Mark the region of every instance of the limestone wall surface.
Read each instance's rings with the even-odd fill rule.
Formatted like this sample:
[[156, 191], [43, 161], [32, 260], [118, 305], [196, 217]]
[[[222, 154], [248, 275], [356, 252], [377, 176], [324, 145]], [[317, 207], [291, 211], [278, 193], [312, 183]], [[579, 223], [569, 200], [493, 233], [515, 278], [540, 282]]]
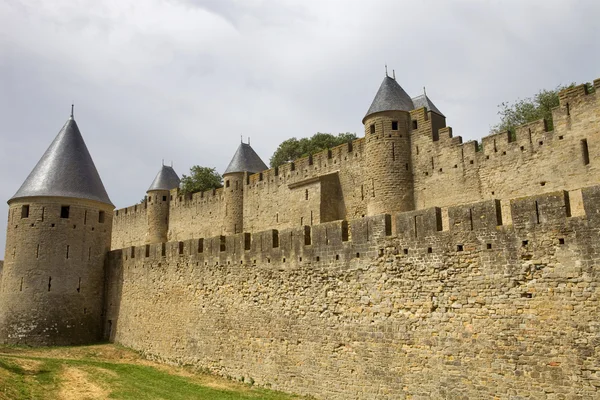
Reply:
[[145, 243], [146, 237], [148, 232], [147, 209], [147, 205], [144, 201], [144, 203], [113, 211], [113, 223], [111, 243], [111, 249], [115, 249], [122, 248], [134, 245], [141, 245]]
[[600, 186], [581, 189], [579, 196], [563, 191], [508, 201], [492, 200], [441, 209], [436, 207], [416, 211], [286, 229], [182, 241], [110, 251], [106, 291], [106, 337], [167, 362], [194, 364], [226, 375], [283, 390], [313, 395], [321, 399], [476, 398], [598, 398], [600, 386], [600, 259]]
[[433, 140], [434, 132], [423, 109], [412, 111], [412, 119], [418, 121], [419, 129], [412, 132], [412, 160], [415, 190], [415, 208], [420, 209], [432, 206], [446, 206], [487, 199], [498, 198], [507, 199], [522, 196], [527, 196], [559, 190], [568, 190], [598, 184], [599, 166], [596, 160], [600, 151], [600, 80], [595, 80], [596, 91], [588, 94], [583, 84], [560, 93], [560, 106], [553, 111], [554, 130], [548, 132], [542, 120], [519, 127], [514, 136], [506, 132], [484, 137], [480, 146], [474, 141], [463, 143], [461, 137], [453, 137], [451, 128], [443, 128], [438, 132], [439, 140]]

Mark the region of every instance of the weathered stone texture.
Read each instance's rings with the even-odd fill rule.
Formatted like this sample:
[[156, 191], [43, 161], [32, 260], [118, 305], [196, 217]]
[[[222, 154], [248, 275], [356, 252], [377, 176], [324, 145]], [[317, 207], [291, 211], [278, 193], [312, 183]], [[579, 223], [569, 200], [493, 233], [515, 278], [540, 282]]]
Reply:
[[[99, 341], [102, 335], [104, 270], [105, 258], [111, 242], [112, 206], [88, 200], [49, 197], [45, 198], [25, 198], [10, 202], [6, 249], [0, 292], [0, 339], [1, 343], [37, 345], [58, 345], [92, 343]], [[61, 217], [62, 206], [69, 206], [68, 217]]]
[[516, 199], [506, 204], [493, 200], [442, 209], [437, 208], [321, 224], [314, 226], [171, 243], [157, 245], [136, 248], [134, 259], [129, 251], [118, 250], [110, 252], [107, 276], [107, 316], [110, 339], [132, 347], [163, 361], [196, 364], [227, 376], [253, 378], [257, 383], [327, 399], [468, 398], [597, 398], [600, 385], [600, 308], [600, 278], [597, 253], [600, 249], [600, 187], [590, 187], [580, 192], [584, 215], [572, 216], [568, 191]]

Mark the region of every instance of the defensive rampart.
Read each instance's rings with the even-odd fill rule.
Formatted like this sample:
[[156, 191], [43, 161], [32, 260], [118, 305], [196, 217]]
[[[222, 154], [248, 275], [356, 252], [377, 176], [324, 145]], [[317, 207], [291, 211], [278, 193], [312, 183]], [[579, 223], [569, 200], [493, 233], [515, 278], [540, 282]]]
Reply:
[[491, 200], [446, 208], [429, 208], [417, 211], [286, 229], [195, 239], [110, 251], [106, 282], [106, 337], [165, 361], [206, 367], [220, 374], [284, 390], [308, 394], [325, 399], [466, 398], [597, 398], [600, 385], [600, 265], [600, 186], [570, 192], [562, 191], [507, 201]]

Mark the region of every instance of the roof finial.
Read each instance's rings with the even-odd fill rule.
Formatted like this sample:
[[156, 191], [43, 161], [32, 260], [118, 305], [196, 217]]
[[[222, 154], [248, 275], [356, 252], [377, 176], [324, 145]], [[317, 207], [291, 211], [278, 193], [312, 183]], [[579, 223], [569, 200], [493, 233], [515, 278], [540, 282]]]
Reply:
[[164, 166], [164, 159], [162, 159], [162, 166]]
[[425, 97], [426, 95], [426, 89], [424, 85], [423, 89]]
[[388, 76], [387, 63], [386, 65], [385, 63], [385, 74], [387, 78]]
[[74, 103], [72, 103], [71, 107], [71, 111], [70, 118], [73, 119], [74, 117]]
[[243, 136], [244, 135], [240, 134], [240, 142], [243, 143]]
[[393, 68], [393, 79], [396, 80], [395, 75], [395, 71]]
[[248, 137], [248, 145], [250, 145], [250, 137]]
[[173, 162], [171, 159], [171, 168], [173, 168]]

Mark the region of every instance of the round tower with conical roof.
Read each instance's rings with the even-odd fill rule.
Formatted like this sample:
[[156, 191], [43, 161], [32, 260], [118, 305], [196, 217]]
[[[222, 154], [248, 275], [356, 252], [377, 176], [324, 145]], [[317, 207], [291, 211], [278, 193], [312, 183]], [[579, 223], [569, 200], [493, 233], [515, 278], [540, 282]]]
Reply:
[[267, 169], [266, 165], [250, 145], [242, 142], [239, 146], [231, 161], [223, 174], [224, 184], [225, 214], [223, 230], [223, 234], [227, 235], [239, 233], [243, 232], [243, 189], [246, 175], [263, 171]]
[[168, 238], [170, 202], [171, 201], [170, 190], [179, 187], [180, 179], [172, 167], [163, 165], [151, 185], [147, 191], [147, 229], [146, 244], [167, 242]]
[[364, 185], [364, 192], [367, 199], [367, 215], [375, 215], [385, 213], [400, 212], [414, 209], [414, 201], [413, 180], [410, 163], [410, 133], [411, 125], [410, 112], [414, 107], [410, 97], [395, 80], [386, 75], [363, 121], [365, 131], [366, 179]]
[[113, 207], [72, 114], [50, 146], [15, 195], [8, 201], [9, 211], [4, 269], [0, 289], [0, 341], [4, 343], [35, 345], [72, 345], [98, 342], [102, 336], [104, 280], [104, 266], [106, 254], [110, 250]]

